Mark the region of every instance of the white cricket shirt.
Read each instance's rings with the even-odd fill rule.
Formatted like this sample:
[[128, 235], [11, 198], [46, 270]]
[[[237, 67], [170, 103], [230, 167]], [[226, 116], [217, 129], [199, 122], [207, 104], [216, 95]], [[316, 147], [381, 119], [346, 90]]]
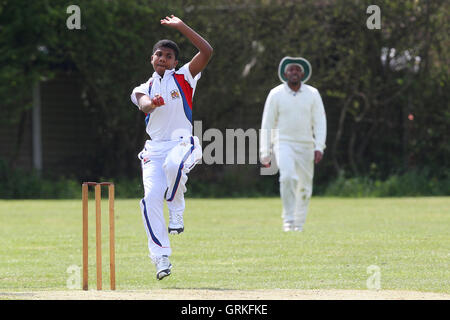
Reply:
[[186, 64], [177, 71], [173, 70], [166, 70], [162, 78], [158, 73], [154, 72], [151, 78], [146, 82], [133, 89], [131, 99], [134, 104], [139, 107], [136, 97], [136, 93], [142, 93], [147, 95], [152, 99], [157, 93], [163, 97], [165, 104], [155, 109], [152, 113], [146, 114], [145, 120], [146, 122], [146, 131], [152, 141], [162, 141], [177, 140], [181, 137], [191, 136], [193, 128], [192, 121], [192, 101], [197, 82], [201, 76], [201, 72], [194, 77], [190, 74], [189, 63]]
[[[315, 88], [306, 84], [302, 84], [299, 91], [296, 92], [290, 89], [285, 82], [270, 91], [265, 103], [261, 127], [260, 152], [260, 157], [268, 157], [271, 153], [271, 144], [279, 142], [291, 142], [311, 145], [314, 149], [322, 152], [325, 148], [326, 132], [326, 117], [323, 103], [319, 91]], [[271, 141], [271, 129], [277, 130], [276, 137], [277, 141]]]

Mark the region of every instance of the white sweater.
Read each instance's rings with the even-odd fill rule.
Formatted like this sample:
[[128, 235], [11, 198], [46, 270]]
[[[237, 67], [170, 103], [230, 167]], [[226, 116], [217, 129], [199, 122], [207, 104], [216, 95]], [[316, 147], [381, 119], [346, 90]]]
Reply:
[[[283, 83], [270, 91], [265, 103], [261, 127], [260, 144], [260, 158], [271, 156], [271, 145], [280, 142], [289, 142], [300, 143], [310, 145], [316, 150], [323, 152], [325, 148], [326, 132], [326, 116], [322, 100], [318, 90], [310, 85], [302, 84], [299, 91], [295, 92], [291, 90], [287, 84]], [[276, 135], [271, 134], [271, 129], [275, 129]]]

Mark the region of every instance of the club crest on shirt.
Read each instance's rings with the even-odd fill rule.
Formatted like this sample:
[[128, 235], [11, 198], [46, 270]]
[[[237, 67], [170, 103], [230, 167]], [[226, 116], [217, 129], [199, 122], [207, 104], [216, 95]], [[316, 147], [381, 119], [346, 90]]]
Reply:
[[171, 94], [172, 99], [180, 98], [179, 92], [177, 90], [173, 90], [170, 92]]

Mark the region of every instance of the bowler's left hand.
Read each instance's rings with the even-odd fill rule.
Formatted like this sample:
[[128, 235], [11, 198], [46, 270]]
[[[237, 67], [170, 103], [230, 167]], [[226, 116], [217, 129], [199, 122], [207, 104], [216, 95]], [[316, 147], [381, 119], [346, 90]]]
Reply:
[[321, 151], [317, 151], [317, 149], [314, 153], [314, 160], [315, 164], [317, 164], [321, 161], [323, 157], [323, 153]]
[[171, 27], [176, 29], [183, 25], [184, 23], [182, 20], [177, 17], [173, 15], [169, 16], [171, 17], [167, 16], [159, 21], [161, 22], [161, 24], [166, 26]]

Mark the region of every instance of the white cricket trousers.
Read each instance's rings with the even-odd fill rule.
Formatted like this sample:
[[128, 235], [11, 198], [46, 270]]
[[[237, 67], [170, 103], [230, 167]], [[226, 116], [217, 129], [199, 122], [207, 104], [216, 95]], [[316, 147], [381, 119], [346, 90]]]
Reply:
[[171, 256], [171, 250], [168, 233], [163, 212], [164, 200], [166, 200], [169, 211], [174, 212], [182, 213], [185, 208], [184, 194], [186, 190], [187, 175], [195, 165], [202, 158], [202, 151], [197, 136], [189, 137], [171, 141], [157, 141], [147, 140], [144, 149], [139, 153], [138, 157], [141, 161], [144, 190], [144, 197], [140, 202], [143, 220], [148, 239], [149, 256], [153, 261], [155, 257], [163, 255]]
[[279, 169], [280, 175], [279, 179], [280, 185], [280, 194], [282, 201], [283, 208], [282, 213], [283, 223], [293, 223], [295, 227], [302, 229], [306, 219], [309, 203], [312, 193], [314, 169], [314, 146], [309, 144], [305, 144], [289, 142], [280, 142], [274, 148], [274, 152]]

